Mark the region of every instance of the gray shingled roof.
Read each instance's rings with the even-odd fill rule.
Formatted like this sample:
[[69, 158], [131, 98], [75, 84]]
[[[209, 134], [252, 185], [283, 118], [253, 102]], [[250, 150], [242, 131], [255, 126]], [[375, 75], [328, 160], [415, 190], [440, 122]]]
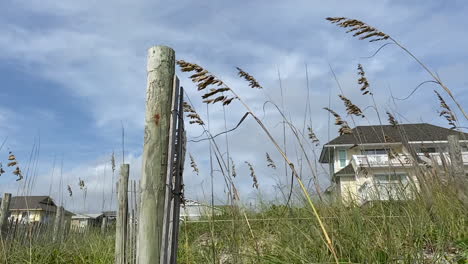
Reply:
[[460, 139], [468, 138], [468, 133], [463, 133], [453, 130], [425, 123], [421, 123], [417, 124], [401, 124], [396, 127], [390, 125], [360, 126], [352, 129], [352, 134], [341, 135], [327, 143], [326, 145], [330, 145], [366, 143], [385, 143], [384, 139], [382, 135], [382, 128], [385, 134], [394, 142], [401, 142], [401, 135], [405, 134], [409, 141], [440, 141], [447, 140], [447, 135], [459, 135]]
[[47, 196], [16, 196], [11, 198], [10, 206], [10, 210], [41, 209], [45, 211], [54, 212], [56, 211], [56, 206], [51, 197]]
[[397, 143], [402, 141], [402, 135], [406, 136], [409, 142], [428, 141], [446, 141], [449, 135], [458, 135], [461, 140], [468, 140], [468, 133], [464, 133], [426, 123], [419, 123], [417, 124], [401, 124], [396, 127], [390, 125], [358, 126], [352, 129], [352, 134], [340, 135], [323, 146], [319, 161], [323, 163], [328, 163], [329, 154], [326, 146], [341, 145], [372, 144], [376, 144], [385, 143], [382, 133], [382, 129], [387, 138], [386, 142], [393, 142]]

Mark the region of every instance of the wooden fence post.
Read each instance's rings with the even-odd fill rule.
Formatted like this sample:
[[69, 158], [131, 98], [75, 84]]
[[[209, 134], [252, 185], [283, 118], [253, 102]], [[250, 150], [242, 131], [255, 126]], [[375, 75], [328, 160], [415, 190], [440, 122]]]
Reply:
[[128, 209], [128, 190], [129, 168], [129, 164], [122, 164], [120, 170], [120, 174], [118, 194], [118, 204], [119, 204], [116, 222], [116, 227], [115, 250], [115, 264], [126, 264], [126, 257], [127, 231]]
[[461, 148], [459, 141], [458, 135], [448, 135], [448, 143], [449, 153], [451, 164], [451, 169], [452, 179], [454, 182], [457, 189], [457, 193], [460, 200], [466, 205], [468, 204], [468, 181], [465, 173]]
[[0, 237], [3, 237], [4, 234], [6, 234], [7, 228], [7, 220], [11, 198], [11, 194], [9, 193], [4, 193], [1, 203], [0, 212]]
[[142, 162], [141, 191], [141, 202], [139, 210], [139, 221], [137, 249], [137, 263], [142, 264], [155, 264], [159, 263], [163, 227], [164, 209], [165, 198], [168, 155], [169, 133], [174, 76], [175, 72], [175, 52], [171, 48], [164, 46], [156, 46], [148, 49], [147, 76], [147, 86], [144, 143]]
[[101, 226], [101, 233], [103, 236], [106, 232], [107, 224], [107, 217], [105, 216], [103, 216]]
[[63, 206], [61, 206], [56, 209], [56, 213], [55, 218], [53, 230], [53, 242], [56, 242], [58, 238], [60, 238], [61, 225], [62, 219], [62, 215], [64, 211], [64, 210]]

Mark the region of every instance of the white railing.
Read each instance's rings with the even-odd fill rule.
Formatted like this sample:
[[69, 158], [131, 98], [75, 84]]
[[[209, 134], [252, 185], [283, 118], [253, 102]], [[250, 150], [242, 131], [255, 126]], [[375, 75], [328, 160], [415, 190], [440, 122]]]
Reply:
[[405, 155], [400, 155], [391, 159], [389, 157], [387, 154], [377, 154], [375, 155], [353, 155], [353, 161], [355, 166], [358, 167], [375, 167], [398, 166], [405, 166], [412, 165], [411, 159]]
[[[385, 167], [389, 166], [400, 167], [410, 166], [413, 165], [412, 159], [409, 155], [403, 154], [398, 154], [391, 158], [390, 159], [388, 154], [376, 154], [374, 155], [353, 155], [352, 161], [355, 168], [362, 167]], [[430, 154], [417, 153], [420, 159], [427, 164], [431, 164], [435, 162], [439, 165], [443, 165], [442, 160], [440, 153], [428, 153]], [[468, 165], [468, 152], [462, 152], [462, 158], [465, 165]], [[445, 162], [450, 162], [450, 157], [448, 153], [442, 153]]]

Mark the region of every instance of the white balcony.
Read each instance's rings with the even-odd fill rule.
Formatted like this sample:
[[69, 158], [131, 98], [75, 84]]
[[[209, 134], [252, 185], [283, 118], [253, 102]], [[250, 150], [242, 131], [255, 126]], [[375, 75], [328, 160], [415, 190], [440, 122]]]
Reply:
[[[397, 155], [390, 159], [388, 154], [378, 154], [374, 155], [353, 155], [352, 163], [355, 168], [364, 167], [401, 167], [412, 166], [413, 164], [411, 157], [409, 155], [401, 154]], [[442, 159], [446, 162], [450, 162], [450, 158], [448, 153], [442, 153], [443, 159], [439, 153], [430, 153], [428, 154], [418, 153], [419, 158], [426, 164], [430, 165], [436, 163], [439, 165], [443, 165]], [[468, 166], [468, 152], [462, 152], [462, 157], [464, 165]]]

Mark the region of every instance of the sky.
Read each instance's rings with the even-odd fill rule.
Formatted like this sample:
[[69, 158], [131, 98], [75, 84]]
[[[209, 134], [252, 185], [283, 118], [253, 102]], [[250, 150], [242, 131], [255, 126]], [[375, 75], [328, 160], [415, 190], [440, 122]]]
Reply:
[[[348, 120], [352, 126], [378, 124], [379, 120], [374, 110], [365, 107], [373, 104], [371, 98], [360, 94], [357, 82], [357, 64], [362, 63], [373, 91], [382, 122], [386, 123], [385, 111], [392, 111], [401, 123], [426, 122], [447, 127], [447, 123], [439, 114], [439, 103], [432, 90], [438, 90], [454, 110], [456, 106], [441, 89], [432, 83], [424, 85], [406, 100], [391, 100], [391, 94], [400, 99], [409, 95], [417, 85], [431, 77], [406, 53], [394, 45], [385, 46], [376, 56], [369, 58], [384, 42], [371, 43], [358, 40], [324, 19], [330, 16], [343, 16], [362, 20], [395, 38], [421, 60], [444, 81], [464, 108], [468, 108], [467, 80], [463, 77], [468, 69], [468, 39], [466, 35], [468, 4], [464, 1], [187, 1], [92, 1], [12, 0], [0, 2], [0, 143], [6, 140], [0, 152], [0, 159], [5, 169], [9, 150], [15, 154], [26, 176], [22, 181], [17, 181], [10, 168], [0, 178], [0, 193], [49, 195], [72, 211], [91, 212], [114, 208], [110, 201], [120, 162], [130, 163], [130, 177], [135, 180], [140, 177], [144, 122], [147, 48], [156, 45], [167, 45], [175, 50], [177, 59], [183, 59], [203, 66], [235, 89], [265, 123], [278, 141], [283, 143], [283, 129], [280, 116], [269, 101], [284, 107], [285, 114], [298, 128], [303, 129], [304, 116], [320, 140], [320, 146], [307, 145], [308, 155], [315, 160], [320, 153], [321, 145], [337, 136], [337, 127], [330, 123], [329, 116], [322, 108], [330, 106]], [[280, 190], [289, 180], [280, 156], [254, 121], [249, 117], [237, 130], [216, 139], [223, 152], [228, 148], [237, 170], [236, 182], [243, 203], [283, 199]], [[203, 132], [199, 126], [187, 124], [188, 151], [196, 161], [201, 173], [194, 173], [186, 159], [184, 178], [187, 198], [208, 202], [211, 192], [210, 157], [208, 141], [190, 142]], [[209, 105], [209, 112], [187, 74], [176, 70], [180, 80], [195, 108], [209, 125], [212, 135], [234, 127], [246, 111], [237, 101], [224, 109], [218, 105]], [[343, 94], [364, 110], [367, 118], [351, 120], [337, 94]], [[225, 203], [226, 191], [222, 175], [216, 169], [213, 174], [213, 188], [217, 203]], [[248, 88], [246, 82], [237, 77], [236, 67], [240, 67], [254, 76], [264, 86], [262, 90]], [[286, 151], [296, 163], [301, 158], [294, 135], [287, 129]], [[323, 189], [329, 185], [328, 173], [321, 164], [312, 161]], [[252, 188], [252, 181], [246, 161], [253, 163], [259, 182], [259, 190]], [[266, 151], [278, 165], [276, 170], [266, 166]], [[113, 176], [110, 161], [113, 151], [118, 164]], [[78, 180], [83, 178], [87, 187], [86, 193], [78, 187]], [[304, 165], [303, 176], [306, 180], [311, 178], [310, 170]], [[459, 111], [455, 111], [460, 120], [460, 126], [468, 126]], [[330, 69], [335, 72], [342, 91], [338, 87]], [[124, 154], [122, 154], [122, 126], [124, 130]], [[71, 186], [74, 195], [68, 196], [67, 185]], [[311, 107], [306, 111], [307, 99]]]

